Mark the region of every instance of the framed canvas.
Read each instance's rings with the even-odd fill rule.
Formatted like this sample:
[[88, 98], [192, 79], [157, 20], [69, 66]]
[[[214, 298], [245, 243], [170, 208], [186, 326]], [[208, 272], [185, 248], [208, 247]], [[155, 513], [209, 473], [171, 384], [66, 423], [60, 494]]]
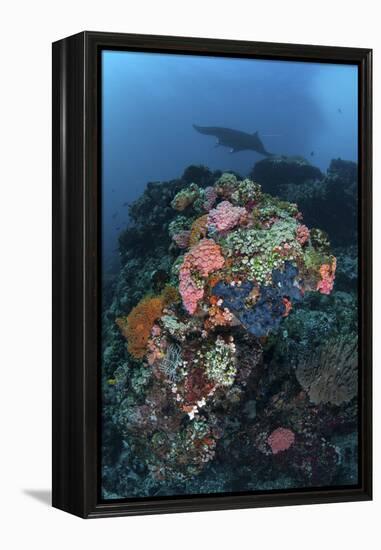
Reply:
[[372, 496], [371, 373], [371, 50], [366, 49], [86, 32], [53, 43], [53, 506], [82, 517], [96, 517], [367, 500]]

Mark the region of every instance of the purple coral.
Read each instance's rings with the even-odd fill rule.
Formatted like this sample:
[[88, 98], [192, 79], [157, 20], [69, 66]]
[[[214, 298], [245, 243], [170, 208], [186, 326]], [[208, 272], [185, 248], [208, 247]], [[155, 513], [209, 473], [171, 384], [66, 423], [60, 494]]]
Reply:
[[190, 231], [188, 230], [184, 230], [177, 233], [172, 237], [173, 240], [179, 248], [184, 249], [188, 247], [189, 245]]
[[205, 199], [203, 204], [203, 208], [208, 212], [210, 211], [214, 204], [217, 198], [217, 194], [215, 189], [213, 188], [215, 187], [208, 186], [210, 187], [206, 187], [204, 191], [205, 195]]
[[208, 228], [221, 233], [223, 233], [235, 227], [243, 221], [247, 215], [246, 209], [242, 207], [235, 207], [228, 201], [223, 201], [214, 209], [209, 212], [208, 219]]

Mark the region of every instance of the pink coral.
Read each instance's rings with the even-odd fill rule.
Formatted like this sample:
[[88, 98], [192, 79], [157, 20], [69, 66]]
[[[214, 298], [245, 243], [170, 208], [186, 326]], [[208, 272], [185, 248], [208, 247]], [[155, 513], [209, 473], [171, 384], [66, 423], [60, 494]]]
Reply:
[[224, 259], [222, 255], [220, 246], [212, 239], [202, 239], [199, 243], [194, 246], [190, 250], [185, 256], [179, 271], [179, 289], [185, 309], [191, 314], [195, 313], [199, 301], [204, 297], [204, 288], [202, 278], [206, 278], [209, 274], [221, 268], [224, 264]]
[[308, 241], [310, 234], [308, 227], [304, 225], [299, 225], [296, 232], [296, 237], [298, 242], [302, 245], [303, 245]]
[[236, 207], [232, 205], [229, 201], [223, 201], [214, 209], [209, 212], [208, 219], [208, 226], [214, 229], [219, 232], [225, 232], [233, 228], [246, 218], [247, 213], [244, 207]]
[[173, 240], [179, 248], [183, 249], [188, 247], [189, 245], [190, 231], [188, 230], [183, 230], [176, 234], [172, 237]]
[[336, 258], [333, 258], [332, 264], [322, 264], [319, 270], [321, 278], [317, 285], [317, 290], [322, 294], [329, 295], [333, 288], [335, 276], [336, 266]]
[[214, 188], [215, 187], [207, 186], [204, 191], [205, 193], [205, 199], [203, 204], [203, 208], [207, 211], [209, 211], [213, 206], [216, 200], [217, 196], [217, 194]]
[[180, 293], [182, 297], [184, 307], [191, 315], [196, 311], [199, 301], [203, 298], [204, 294], [204, 288], [198, 288], [192, 278], [189, 270], [185, 270], [180, 271], [179, 280], [180, 280], [179, 289]]
[[272, 454], [276, 454], [284, 451], [290, 448], [294, 444], [295, 440], [295, 435], [290, 429], [279, 427], [272, 432], [268, 437], [267, 442], [271, 448]]

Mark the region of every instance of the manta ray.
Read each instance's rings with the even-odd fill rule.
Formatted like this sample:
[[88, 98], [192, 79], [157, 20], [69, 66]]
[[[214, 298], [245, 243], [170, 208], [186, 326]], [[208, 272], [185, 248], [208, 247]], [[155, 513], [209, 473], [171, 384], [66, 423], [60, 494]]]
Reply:
[[215, 136], [217, 140], [216, 146], [220, 146], [229, 147], [231, 153], [247, 150], [253, 150], [265, 156], [273, 156], [265, 148], [259, 136], [258, 131], [252, 134], [237, 130], [221, 127], [208, 127], [193, 125], [195, 130], [202, 134]]

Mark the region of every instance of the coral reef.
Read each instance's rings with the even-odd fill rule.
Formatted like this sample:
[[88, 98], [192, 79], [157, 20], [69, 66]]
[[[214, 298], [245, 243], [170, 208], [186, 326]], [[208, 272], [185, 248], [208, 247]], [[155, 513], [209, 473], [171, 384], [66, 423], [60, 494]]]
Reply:
[[[316, 196], [325, 209], [328, 198], [335, 201], [332, 186], [337, 185], [336, 193], [345, 193], [351, 206], [354, 176], [351, 164], [333, 160], [327, 176], [301, 158], [271, 157], [255, 165], [255, 180], [232, 173], [212, 172], [202, 166], [190, 166], [178, 180], [150, 183], [141, 197], [129, 206], [131, 224], [120, 236], [120, 272], [113, 282], [103, 313], [102, 412], [102, 488], [104, 498], [116, 498], [266, 490], [348, 484], [356, 482], [357, 378], [357, 253], [355, 233], [342, 229], [337, 232], [330, 216], [334, 206], [327, 206], [327, 220], [321, 212], [312, 212]], [[350, 225], [353, 218], [344, 214], [344, 223]], [[329, 242], [336, 238], [334, 249]], [[313, 192], [305, 193], [309, 184]]]

